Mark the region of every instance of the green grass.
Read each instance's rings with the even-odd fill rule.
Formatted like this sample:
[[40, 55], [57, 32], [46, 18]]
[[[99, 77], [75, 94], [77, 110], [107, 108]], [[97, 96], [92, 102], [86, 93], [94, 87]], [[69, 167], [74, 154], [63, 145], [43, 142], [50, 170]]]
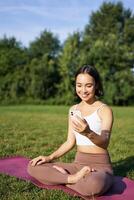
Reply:
[[[48, 155], [58, 148], [61, 144], [65, 141], [67, 132], [67, 121], [68, 107], [62, 106], [45, 106], [24, 105], [20, 106], [0, 106], [0, 157], [11, 156], [16, 155], [20, 155], [32, 158], [41, 155]], [[115, 119], [109, 149], [112, 160], [113, 165], [115, 174], [121, 176], [126, 176], [134, 180], [134, 139], [133, 135], [134, 127], [133, 119], [134, 113], [134, 107], [113, 107], [114, 115]], [[0, 199], [5, 200], [71, 200], [76, 200], [79, 198], [73, 198], [60, 191], [53, 191], [40, 189], [28, 182], [16, 179], [15, 177], [11, 177], [4, 175], [0, 175]], [[74, 149], [59, 160], [66, 162], [70, 162], [73, 160], [75, 153], [75, 149]]]

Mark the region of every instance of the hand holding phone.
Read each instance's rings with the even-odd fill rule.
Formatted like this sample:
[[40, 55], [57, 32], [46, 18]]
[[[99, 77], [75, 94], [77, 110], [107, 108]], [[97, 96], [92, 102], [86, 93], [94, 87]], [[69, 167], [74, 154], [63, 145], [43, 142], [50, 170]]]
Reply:
[[81, 118], [82, 120], [83, 118], [81, 112], [78, 110], [73, 110], [75, 111], [71, 111], [71, 117], [75, 119], [76, 121], [78, 119], [77, 116]]
[[71, 111], [72, 124], [73, 130], [85, 136], [88, 134], [89, 134], [90, 130], [89, 132], [90, 129], [89, 126], [87, 122], [84, 118], [79, 110], [73, 110], [75, 111]]

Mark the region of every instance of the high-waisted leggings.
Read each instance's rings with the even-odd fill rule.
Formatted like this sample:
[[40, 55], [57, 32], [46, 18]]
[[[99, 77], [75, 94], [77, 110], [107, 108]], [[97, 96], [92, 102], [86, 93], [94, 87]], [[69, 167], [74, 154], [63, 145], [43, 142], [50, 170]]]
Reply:
[[[113, 180], [113, 171], [111, 166], [110, 159], [108, 154], [97, 154], [85, 153], [77, 152], [73, 163], [65, 163], [59, 162], [49, 163], [45, 163], [38, 166], [31, 166], [30, 162], [28, 168], [28, 173], [33, 177], [42, 183], [50, 185], [64, 184], [68, 187], [80, 193], [80, 194], [85, 196], [100, 195], [104, 193], [112, 186]], [[71, 174], [75, 174], [85, 166], [88, 166], [93, 169], [96, 170], [87, 174], [76, 183], [74, 184], [68, 184], [68, 176]], [[55, 165], [61, 167], [67, 171], [69, 173], [65, 174], [64, 174], [59, 171], [52, 166]]]

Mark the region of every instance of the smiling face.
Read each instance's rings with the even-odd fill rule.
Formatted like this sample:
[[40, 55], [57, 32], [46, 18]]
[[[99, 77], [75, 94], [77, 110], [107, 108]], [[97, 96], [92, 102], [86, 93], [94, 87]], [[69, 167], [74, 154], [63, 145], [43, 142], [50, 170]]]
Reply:
[[95, 98], [95, 94], [96, 86], [95, 81], [93, 77], [86, 73], [83, 73], [79, 74], [76, 78], [76, 92], [78, 96], [79, 96], [81, 100], [86, 102], [91, 101], [93, 101]]

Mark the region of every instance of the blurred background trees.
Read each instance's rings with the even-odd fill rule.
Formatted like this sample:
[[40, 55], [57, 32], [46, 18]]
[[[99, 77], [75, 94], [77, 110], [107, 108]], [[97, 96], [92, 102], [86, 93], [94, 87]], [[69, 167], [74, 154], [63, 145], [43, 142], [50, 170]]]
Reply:
[[52, 32], [45, 30], [31, 43], [28, 48], [23, 47], [21, 43], [17, 41], [14, 37], [8, 38], [4, 35], [0, 40], [0, 103], [41, 103], [64, 104], [71, 104], [76, 101], [74, 87], [74, 76], [77, 69], [84, 64], [89, 64], [95, 66], [101, 74], [105, 94], [103, 100], [107, 103], [113, 105], [132, 105], [134, 101], [134, 15], [130, 9], [125, 9], [121, 2], [116, 3], [104, 2], [96, 12], [92, 12], [91, 16], [89, 17], [89, 21], [82, 32], [75, 32], [71, 35], [68, 36], [64, 44], [61, 44], [57, 36], [53, 35]]

